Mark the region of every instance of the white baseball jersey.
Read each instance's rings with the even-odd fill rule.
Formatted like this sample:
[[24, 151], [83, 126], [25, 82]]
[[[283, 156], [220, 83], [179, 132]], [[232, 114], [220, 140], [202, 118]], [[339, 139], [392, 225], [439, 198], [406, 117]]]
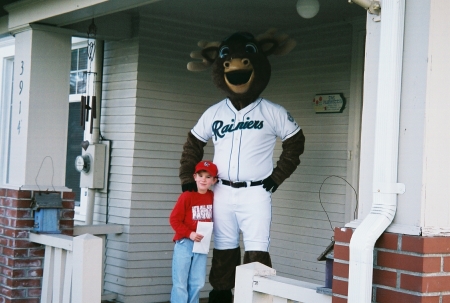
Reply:
[[194, 136], [206, 143], [210, 138], [214, 144], [215, 149], [213, 162], [218, 166], [219, 178], [232, 181], [256, 181], [263, 180], [271, 174], [273, 169], [273, 152], [277, 137], [284, 141], [298, 132], [300, 128], [289, 113], [281, 106], [265, 99], [260, 98], [240, 111], [236, 110], [228, 98], [208, 108], [191, 131]]

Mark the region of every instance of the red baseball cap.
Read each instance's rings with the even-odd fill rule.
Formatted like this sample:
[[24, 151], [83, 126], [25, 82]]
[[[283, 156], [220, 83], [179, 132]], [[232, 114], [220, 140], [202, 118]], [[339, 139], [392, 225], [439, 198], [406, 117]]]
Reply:
[[195, 169], [195, 173], [197, 173], [201, 171], [205, 171], [209, 173], [211, 176], [216, 177], [218, 174], [218, 170], [216, 165], [212, 162], [207, 160], [203, 160], [196, 165]]

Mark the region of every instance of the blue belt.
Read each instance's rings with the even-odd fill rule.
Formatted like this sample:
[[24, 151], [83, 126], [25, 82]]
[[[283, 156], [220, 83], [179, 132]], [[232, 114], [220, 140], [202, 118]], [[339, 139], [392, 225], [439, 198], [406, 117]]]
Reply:
[[[232, 182], [234, 181], [225, 180], [221, 179], [222, 184], [225, 185], [235, 188], [239, 188], [246, 187], [248, 186], [248, 182]], [[255, 186], [262, 185], [263, 183], [263, 181], [261, 180], [259, 181], [251, 181], [249, 186]]]

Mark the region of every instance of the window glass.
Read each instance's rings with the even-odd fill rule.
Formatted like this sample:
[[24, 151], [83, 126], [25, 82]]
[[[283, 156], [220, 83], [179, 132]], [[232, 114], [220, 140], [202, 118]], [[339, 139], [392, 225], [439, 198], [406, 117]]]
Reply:
[[87, 70], [88, 64], [88, 54], [87, 47], [85, 47], [79, 49], [79, 59], [78, 70]]
[[11, 124], [12, 118], [12, 114], [11, 109], [13, 100], [12, 96], [13, 90], [13, 70], [14, 60], [13, 56], [8, 58], [0, 58], [3, 59], [0, 65], [2, 72], [0, 79], [2, 83], [0, 83], [0, 141], [0, 184], [9, 184], [10, 162], [10, 151], [11, 145], [10, 143], [11, 133], [13, 129]]
[[67, 145], [66, 164], [66, 172], [65, 183], [66, 187], [71, 188], [75, 194], [75, 203], [78, 207], [80, 203], [80, 174], [75, 168], [75, 158], [81, 154], [81, 148], [80, 144], [83, 140], [83, 130], [80, 124], [80, 110], [81, 102], [69, 102], [69, 112]]
[[86, 91], [86, 77], [88, 57], [87, 46], [82, 48], [74, 49], [71, 54], [71, 61], [70, 84], [70, 94], [84, 94]]
[[16, 128], [12, 127], [12, 118], [13, 86], [14, 59], [15, 49], [15, 40], [12, 36], [10, 37], [0, 38], [0, 188], [3, 185], [8, 184], [10, 180], [11, 154], [11, 147], [10, 140], [12, 135]]
[[77, 67], [78, 59], [78, 49], [76, 49], [71, 51], [71, 71], [76, 71], [78, 66]]

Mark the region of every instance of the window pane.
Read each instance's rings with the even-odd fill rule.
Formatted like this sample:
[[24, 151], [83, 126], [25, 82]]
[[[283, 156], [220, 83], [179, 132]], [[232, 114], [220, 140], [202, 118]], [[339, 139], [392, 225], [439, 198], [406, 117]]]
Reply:
[[81, 48], [75, 49], [71, 51], [71, 63], [70, 86], [70, 94], [81, 94], [86, 93], [86, 74], [83, 74], [87, 71], [89, 62], [88, 55], [88, 47]]
[[70, 94], [75, 94], [76, 92], [77, 73], [70, 73]]
[[85, 70], [87, 69], [88, 57], [87, 47], [83, 48], [80, 48], [79, 51], [79, 61], [78, 70]]
[[78, 72], [77, 83], [77, 94], [82, 94], [86, 92], [86, 78], [87, 74], [82, 72]]
[[77, 50], [72, 50], [71, 53], [71, 71], [73, 71], [77, 70], [77, 65], [78, 61], [77, 63], [78, 55], [78, 50], [76, 49]]

